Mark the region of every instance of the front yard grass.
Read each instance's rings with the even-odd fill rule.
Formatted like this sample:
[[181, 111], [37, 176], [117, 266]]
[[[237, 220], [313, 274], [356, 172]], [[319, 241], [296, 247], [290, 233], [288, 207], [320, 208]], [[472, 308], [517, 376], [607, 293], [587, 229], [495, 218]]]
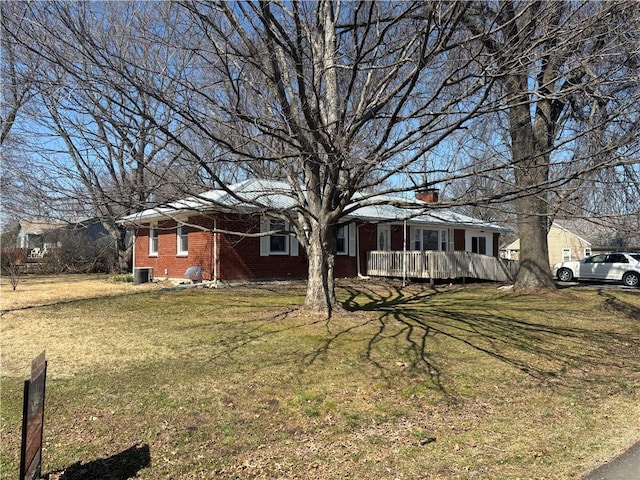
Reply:
[[45, 348], [49, 359], [43, 471], [51, 478], [112, 478], [114, 466], [144, 479], [279, 478], [302, 479], [368, 478], [391, 479], [576, 479], [640, 439], [640, 300], [639, 292], [590, 289], [565, 289], [552, 294], [526, 295], [500, 291], [493, 285], [431, 287], [342, 281], [338, 293], [344, 309], [329, 322], [300, 312], [305, 289], [297, 285], [179, 290], [135, 290], [140, 286], [126, 285], [135, 294], [90, 298], [4, 312], [1, 321], [1, 480], [18, 477], [23, 379], [28, 377], [31, 359]]

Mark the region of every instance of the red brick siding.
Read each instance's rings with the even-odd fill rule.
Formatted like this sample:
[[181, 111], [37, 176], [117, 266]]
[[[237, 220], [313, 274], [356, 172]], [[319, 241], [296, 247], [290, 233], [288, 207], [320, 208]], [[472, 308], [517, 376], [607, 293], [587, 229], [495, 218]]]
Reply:
[[357, 258], [345, 255], [336, 255], [335, 260], [335, 277], [340, 278], [351, 278], [357, 276]]
[[[290, 278], [297, 279], [306, 278], [308, 269], [306, 256], [302, 248], [299, 248], [298, 256], [284, 255], [260, 256], [260, 237], [244, 237], [226, 234], [220, 234], [219, 241], [220, 278], [226, 280], [249, 279], [286, 279]], [[256, 216], [242, 215], [233, 216], [229, 215], [218, 220], [218, 229], [251, 233], [260, 233], [260, 217]]]
[[[210, 231], [206, 231], [190, 226], [188, 230], [188, 256], [177, 256], [177, 221], [170, 220], [158, 222], [158, 255], [154, 256], [149, 256], [149, 227], [141, 228], [136, 232], [135, 253], [135, 267], [152, 267], [154, 277], [182, 277], [188, 267], [199, 265], [204, 268], [204, 279], [210, 279], [213, 271], [213, 237]], [[194, 217], [188, 219], [186, 223], [202, 226], [209, 230], [213, 227], [213, 220], [203, 217], [198, 218]]]
[[[136, 234], [135, 253], [135, 267], [152, 267], [154, 276], [161, 277], [181, 278], [188, 267], [201, 264], [204, 268], [204, 279], [209, 280], [214, 277], [214, 217], [219, 230], [247, 233], [260, 233], [260, 217], [248, 215], [219, 215], [204, 217], [191, 217], [185, 223], [203, 226], [207, 232], [190, 226], [188, 237], [188, 255], [183, 257], [177, 255], [176, 221], [159, 222], [158, 243], [158, 256], [149, 256], [149, 228], [139, 228]], [[218, 279], [224, 280], [259, 279], [307, 279], [308, 269], [307, 257], [303, 249], [299, 247], [297, 256], [285, 255], [260, 256], [260, 237], [246, 237], [219, 232], [217, 240], [218, 258], [217, 272]], [[357, 275], [356, 257], [344, 256], [336, 256], [335, 274], [341, 277]]]
[[[176, 221], [159, 222], [158, 247], [158, 256], [149, 256], [149, 228], [138, 228], [135, 245], [135, 267], [152, 267], [154, 277], [164, 277], [181, 278], [189, 266], [200, 265], [204, 267], [204, 278], [208, 280], [214, 277], [214, 217], [219, 230], [249, 233], [260, 233], [260, 217], [248, 215], [219, 215], [192, 217], [185, 223], [202, 226], [203, 230], [190, 226], [188, 241], [188, 256], [177, 256]], [[260, 237], [246, 237], [220, 233], [217, 240], [218, 252], [217, 274], [220, 280], [261, 279], [303, 279], [307, 277], [308, 263], [304, 250], [300, 247], [298, 256], [285, 255], [269, 256], [260, 256]], [[358, 226], [359, 243], [360, 272], [366, 273], [367, 265], [367, 252], [377, 248], [377, 228], [375, 224], [362, 224]], [[335, 273], [337, 277], [353, 277], [357, 275], [357, 256], [337, 255], [335, 263]], [[403, 247], [404, 237], [401, 225], [392, 225], [391, 230], [391, 250], [401, 251]], [[465, 251], [465, 231], [461, 229], [454, 229], [454, 251]], [[495, 233], [493, 237], [494, 253], [497, 254], [499, 234]], [[411, 249], [410, 238], [407, 237], [407, 249]]]
[[366, 274], [367, 270], [367, 252], [373, 250], [377, 250], [377, 227], [373, 224], [363, 224], [358, 226], [360, 254], [360, 269], [361, 273]]

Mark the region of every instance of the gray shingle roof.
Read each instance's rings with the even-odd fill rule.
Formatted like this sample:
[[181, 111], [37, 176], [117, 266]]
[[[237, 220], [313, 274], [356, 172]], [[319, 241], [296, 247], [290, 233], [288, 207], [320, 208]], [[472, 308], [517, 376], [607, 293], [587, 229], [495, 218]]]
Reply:
[[[120, 222], [137, 224], [155, 220], [174, 217], [196, 212], [215, 211], [236, 211], [245, 213], [263, 211], [286, 210], [295, 207], [295, 201], [291, 188], [286, 182], [260, 179], [250, 179], [228, 186], [228, 191], [221, 189], [214, 189], [195, 196], [173, 202], [165, 206], [149, 209], [123, 217]], [[422, 224], [438, 226], [465, 226], [498, 231], [503, 231], [507, 229], [496, 224], [486, 222], [455, 212], [450, 209], [432, 209], [427, 213], [422, 208], [423, 202], [381, 195], [366, 198], [368, 205], [357, 207], [358, 202], [365, 197], [356, 194], [352, 205], [356, 208], [344, 217], [349, 220], [360, 220], [374, 223], [407, 221], [412, 224]]]

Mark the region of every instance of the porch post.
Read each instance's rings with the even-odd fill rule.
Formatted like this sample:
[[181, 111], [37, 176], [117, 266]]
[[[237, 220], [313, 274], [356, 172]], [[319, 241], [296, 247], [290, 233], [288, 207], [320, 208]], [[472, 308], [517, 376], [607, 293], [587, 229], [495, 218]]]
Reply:
[[403, 279], [402, 286], [404, 287], [406, 286], [407, 268], [407, 227], [406, 218], [403, 222]]
[[435, 254], [431, 251], [427, 253], [429, 272], [429, 278], [430, 278], [429, 282], [431, 287], [435, 286], [434, 275], [434, 266], [433, 266]]
[[360, 240], [359, 229], [361, 225], [357, 223], [356, 224], [356, 251], [357, 273], [357, 277], [361, 277], [360, 254]]

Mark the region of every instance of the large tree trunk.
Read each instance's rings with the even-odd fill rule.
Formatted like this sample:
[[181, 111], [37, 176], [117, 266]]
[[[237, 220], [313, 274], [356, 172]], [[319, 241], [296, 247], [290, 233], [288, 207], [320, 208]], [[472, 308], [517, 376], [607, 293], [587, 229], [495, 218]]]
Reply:
[[127, 273], [132, 271], [132, 264], [133, 252], [132, 245], [127, 245], [126, 242], [118, 240], [117, 243], [117, 253], [118, 265], [119, 273]]
[[[520, 267], [517, 273], [514, 286], [518, 290], [555, 289], [549, 262], [548, 247], [548, 193], [546, 187], [549, 177], [549, 168], [550, 160], [544, 135], [536, 135], [536, 129], [527, 127], [525, 122], [519, 122], [513, 117], [516, 123], [512, 125], [513, 151], [516, 183], [520, 193], [516, 201], [517, 222], [520, 241]], [[528, 108], [513, 107], [512, 111], [520, 110], [517, 114], [529, 117]]]
[[549, 263], [547, 236], [548, 206], [546, 184], [549, 178], [549, 160], [548, 139], [543, 131], [541, 134], [539, 124], [534, 125], [531, 116], [527, 92], [527, 75], [515, 74], [507, 76], [505, 85], [512, 98], [508, 116], [512, 144], [511, 149], [516, 183], [519, 193], [516, 203], [517, 222], [520, 241], [520, 267], [515, 280], [515, 288], [520, 290], [541, 289], [555, 289]]
[[128, 233], [126, 228], [113, 227], [107, 222], [103, 223], [105, 228], [115, 239], [115, 256], [117, 273], [128, 273], [132, 271], [133, 261], [133, 245], [131, 236]]
[[520, 241], [520, 267], [515, 278], [515, 288], [519, 290], [544, 289], [555, 288], [550, 269], [548, 252], [547, 233], [547, 216], [534, 213], [540, 208], [540, 200], [534, 196], [517, 199], [518, 218], [517, 222]]
[[309, 240], [308, 255], [308, 278], [306, 295], [305, 300], [305, 307], [313, 311], [323, 314], [326, 318], [330, 318], [333, 310], [337, 304], [335, 293], [335, 271], [334, 273], [336, 244], [335, 237], [335, 229], [327, 227], [323, 233], [321, 229], [316, 229]]

